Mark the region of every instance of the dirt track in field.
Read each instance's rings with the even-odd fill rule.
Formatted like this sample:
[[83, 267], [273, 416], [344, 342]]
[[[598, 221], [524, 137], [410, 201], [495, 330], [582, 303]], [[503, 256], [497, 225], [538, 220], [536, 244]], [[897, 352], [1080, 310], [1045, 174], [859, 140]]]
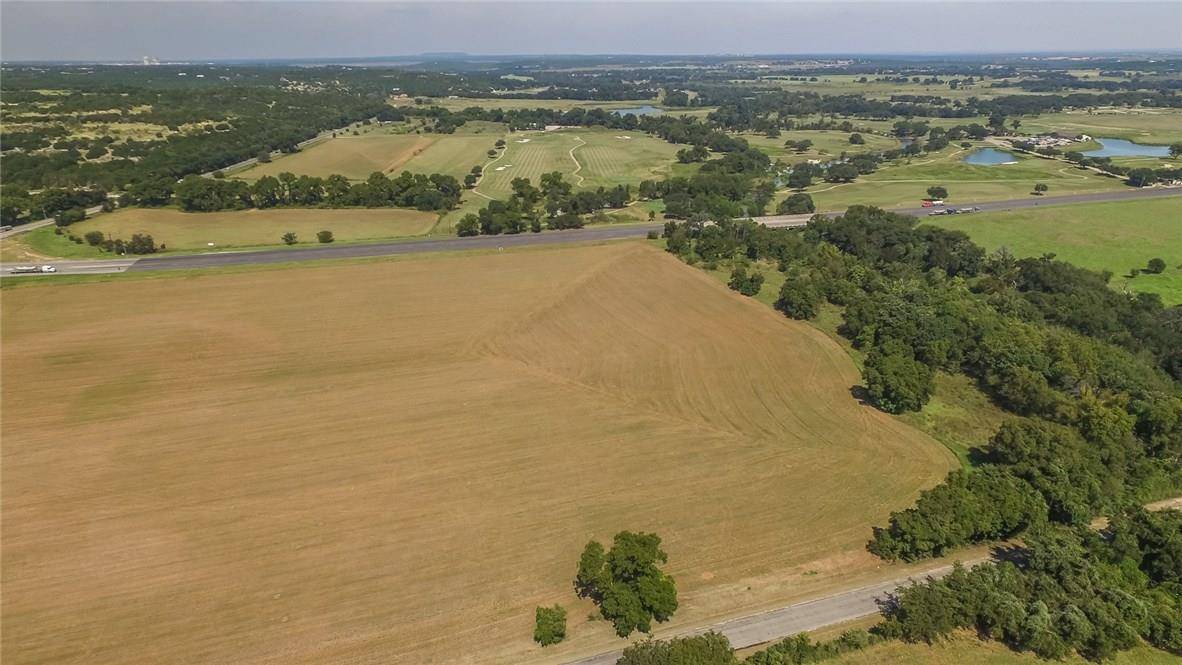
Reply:
[[[6, 663], [311, 662], [395, 663], [548, 661], [619, 645], [604, 622], [587, 623], [588, 604], [574, 599], [569, 582], [583, 543], [629, 527], [662, 534], [683, 604], [671, 629], [781, 602], [870, 574], [878, 563], [862, 549], [870, 527], [938, 481], [954, 462], [939, 444], [852, 399], [858, 376], [845, 353], [822, 334], [725, 289], [707, 275], [647, 246], [627, 244], [18, 289], [3, 300], [3, 659]], [[530, 642], [534, 606], [557, 602], [570, 609], [569, 641], [544, 652]]]

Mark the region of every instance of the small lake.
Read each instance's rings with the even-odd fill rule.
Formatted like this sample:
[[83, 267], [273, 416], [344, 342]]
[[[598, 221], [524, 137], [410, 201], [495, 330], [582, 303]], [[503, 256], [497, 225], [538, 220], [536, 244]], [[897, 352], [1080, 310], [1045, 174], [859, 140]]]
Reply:
[[1082, 154], [1091, 157], [1169, 157], [1169, 147], [1164, 145], [1139, 144], [1124, 139], [1108, 138], [1096, 138], [1095, 140], [1102, 146], [1100, 149], [1088, 151]]
[[615, 109], [612, 112], [618, 115], [625, 115], [630, 114], [638, 116], [657, 115], [663, 114], [663, 109], [650, 105], [644, 105], [638, 107]]
[[1011, 153], [993, 148], [984, 148], [973, 152], [966, 156], [963, 161], [968, 164], [989, 166], [1016, 163], [1016, 157]]

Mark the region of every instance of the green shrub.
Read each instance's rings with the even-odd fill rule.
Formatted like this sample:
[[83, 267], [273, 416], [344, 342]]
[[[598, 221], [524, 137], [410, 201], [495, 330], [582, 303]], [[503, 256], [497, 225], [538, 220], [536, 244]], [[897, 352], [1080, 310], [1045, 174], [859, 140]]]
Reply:
[[565, 609], [558, 605], [551, 607], [537, 607], [535, 611], [535, 620], [534, 641], [543, 646], [547, 646], [561, 642], [566, 637], [566, 624], [567, 614]]

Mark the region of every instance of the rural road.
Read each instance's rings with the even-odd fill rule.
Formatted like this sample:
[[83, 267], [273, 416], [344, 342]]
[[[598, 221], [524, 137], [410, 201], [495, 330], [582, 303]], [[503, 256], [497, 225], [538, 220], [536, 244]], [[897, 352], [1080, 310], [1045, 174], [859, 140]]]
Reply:
[[[597, 226], [574, 230], [514, 235], [412, 239], [367, 244], [345, 245], [328, 245], [310, 248], [274, 249], [149, 257], [136, 259], [77, 261], [52, 261], [59, 274], [185, 269], [280, 263], [311, 260], [363, 258], [432, 252], [509, 248], [543, 245], [642, 238], [651, 230], [660, 230], [662, 224], [650, 224]], [[1045, 206], [1133, 200], [1182, 195], [1182, 188], [1148, 188], [1054, 197], [1037, 197], [976, 203], [960, 202], [951, 207], [977, 206], [983, 211], [1001, 211]], [[804, 226], [810, 215], [762, 216], [755, 220], [772, 227]], [[892, 212], [925, 217], [931, 208], [891, 209]], [[0, 272], [9, 277], [11, 265], [0, 265]], [[825, 212], [836, 217], [844, 211]]]
[[[770, 611], [729, 620], [688, 632], [683, 636], [696, 635], [711, 631], [724, 634], [734, 649], [741, 649], [769, 642], [802, 632], [807, 632], [878, 613], [878, 602], [912, 580], [943, 577], [953, 570], [952, 565], [945, 565], [908, 576], [853, 589], [822, 598], [803, 602]], [[614, 665], [623, 653], [621, 649], [574, 661], [568, 665]], [[975, 559], [962, 562], [967, 568], [987, 559]]]

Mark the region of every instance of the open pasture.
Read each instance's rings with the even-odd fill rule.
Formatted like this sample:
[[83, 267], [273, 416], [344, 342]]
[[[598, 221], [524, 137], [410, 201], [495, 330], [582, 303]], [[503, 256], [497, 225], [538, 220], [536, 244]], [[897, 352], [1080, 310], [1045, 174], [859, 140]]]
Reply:
[[[616, 244], [171, 277], [15, 288], [3, 298], [3, 578], [3, 658], [6, 663], [313, 662], [383, 663], [556, 661], [620, 644], [607, 624], [584, 620], [591, 605], [574, 599], [570, 581], [583, 544], [625, 529], [657, 531], [663, 538], [682, 603], [669, 631], [862, 580], [882, 565], [863, 549], [871, 527], [939, 480], [955, 461], [938, 443], [850, 396], [859, 376], [845, 352], [822, 333], [731, 292], [706, 274], [642, 243]], [[569, 641], [544, 651], [532, 644], [533, 607], [558, 602], [572, 609]]]
[[[452, 111], [460, 111], [469, 107], [498, 108], [507, 110], [516, 109], [534, 109], [538, 108], [555, 109], [564, 111], [576, 108], [590, 109], [601, 108], [609, 110], [621, 108], [632, 108], [647, 105], [655, 105], [654, 100], [633, 100], [611, 101], [558, 99], [528, 99], [492, 97], [488, 98], [473, 98], [448, 97], [444, 98], [428, 98], [425, 106], [439, 106]], [[391, 98], [391, 104], [395, 106], [410, 106], [414, 104], [413, 99], [404, 97]]]
[[[281, 236], [288, 231], [296, 233], [302, 243], [315, 243], [318, 230], [331, 230], [337, 241], [352, 241], [420, 235], [430, 231], [438, 217], [435, 213], [393, 208], [363, 209], [305, 209], [291, 208], [194, 213], [188, 213], [173, 209], [127, 208], [72, 225], [69, 231], [80, 237], [91, 231], [98, 230], [111, 237], [127, 239], [138, 232], [152, 235], [157, 244], [165, 243], [169, 250], [193, 250], [208, 249], [211, 242], [218, 248], [241, 247], [281, 244]], [[50, 233], [50, 239], [61, 240]]]
[[[866, 133], [862, 134], [865, 144], [857, 145], [849, 143], [850, 133], [834, 130], [795, 130], [782, 133], [780, 137], [772, 138], [759, 134], [747, 133], [740, 135], [753, 146], [768, 154], [774, 160], [778, 159], [786, 163], [793, 164], [803, 162], [810, 159], [834, 159], [843, 152], [855, 153], [876, 152], [900, 147], [899, 140], [884, 136]], [[808, 140], [814, 143], [810, 149], [802, 153], [785, 147], [785, 142], [790, 140], [795, 141]]]
[[405, 164], [428, 148], [435, 140], [434, 136], [427, 135], [370, 133], [360, 136], [340, 136], [329, 139], [296, 153], [279, 157], [268, 163], [257, 165], [234, 174], [234, 177], [253, 181], [265, 176], [275, 176], [282, 172], [319, 177], [340, 174], [351, 180], [363, 180], [375, 171], [397, 175]]
[[661, 177], [669, 173], [679, 146], [639, 132], [591, 128], [580, 128], [548, 132], [519, 132], [508, 136], [506, 150], [498, 159], [487, 164], [484, 177], [477, 190], [495, 198], [504, 198], [511, 193], [510, 183], [514, 178], [527, 177], [536, 187], [543, 173], [559, 171], [577, 188], [611, 187], [620, 184], [637, 185], [641, 180]]
[[[1098, 175], [1093, 172], [1081, 170], [1061, 161], [1015, 154], [1015, 163], [992, 166], [970, 165], [962, 160], [969, 151], [956, 147], [950, 147], [937, 153], [918, 156], [911, 160], [884, 165], [872, 174], [860, 176], [853, 183], [833, 183], [819, 182], [805, 190], [812, 195], [819, 210], [841, 210], [853, 204], [867, 204], [886, 208], [899, 207], [916, 207], [926, 195], [927, 186], [944, 185], [949, 191], [949, 204], [1020, 198], [1031, 195], [1035, 183], [1046, 183], [1052, 196], [1127, 188], [1122, 180]], [[784, 198], [792, 192], [781, 192]]]
[[1035, 134], [1055, 131], [1086, 134], [1095, 137], [1121, 138], [1139, 143], [1168, 144], [1182, 141], [1182, 110], [1162, 108], [1147, 108], [1125, 109], [1102, 108], [1092, 111], [1070, 111], [1022, 117], [1020, 129], [1023, 133]]
[[872, 99], [887, 99], [899, 95], [937, 96], [961, 101], [970, 97], [987, 98], [1022, 93], [1021, 89], [1009, 85], [1009, 79], [988, 79], [971, 86], [960, 87], [953, 89], [947, 84], [927, 84], [909, 81], [905, 83], [875, 81], [872, 74], [865, 83], [860, 82], [861, 74], [831, 74], [817, 77], [817, 81], [796, 81], [788, 80], [789, 73], [781, 76], [764, 78], [761, 84], [774, 84], [793, 92], [813, 92], [824, 95], [862, 95]]
[[[1005, 246], [1018, 257], [1038, 256], [1053, 252], [1058, 258], [1086, 268], [1111, 271], [1115, 287], [1160, 294], [1166, 304], [1182, 304], [1182, 223], [1182, 196], [1151, 200], [1072, 205], [969, 215], [929, 218], [926, 222], [966, 232], [978, 243], [990, 250]], [[1132, 267], [1144, 268], [1148, 260], [1157, 257], [1164, 259], [1167, 265], [1166, 271], [1159, 275], [1141, 274], [1130, 280], [1127, 276]]]

